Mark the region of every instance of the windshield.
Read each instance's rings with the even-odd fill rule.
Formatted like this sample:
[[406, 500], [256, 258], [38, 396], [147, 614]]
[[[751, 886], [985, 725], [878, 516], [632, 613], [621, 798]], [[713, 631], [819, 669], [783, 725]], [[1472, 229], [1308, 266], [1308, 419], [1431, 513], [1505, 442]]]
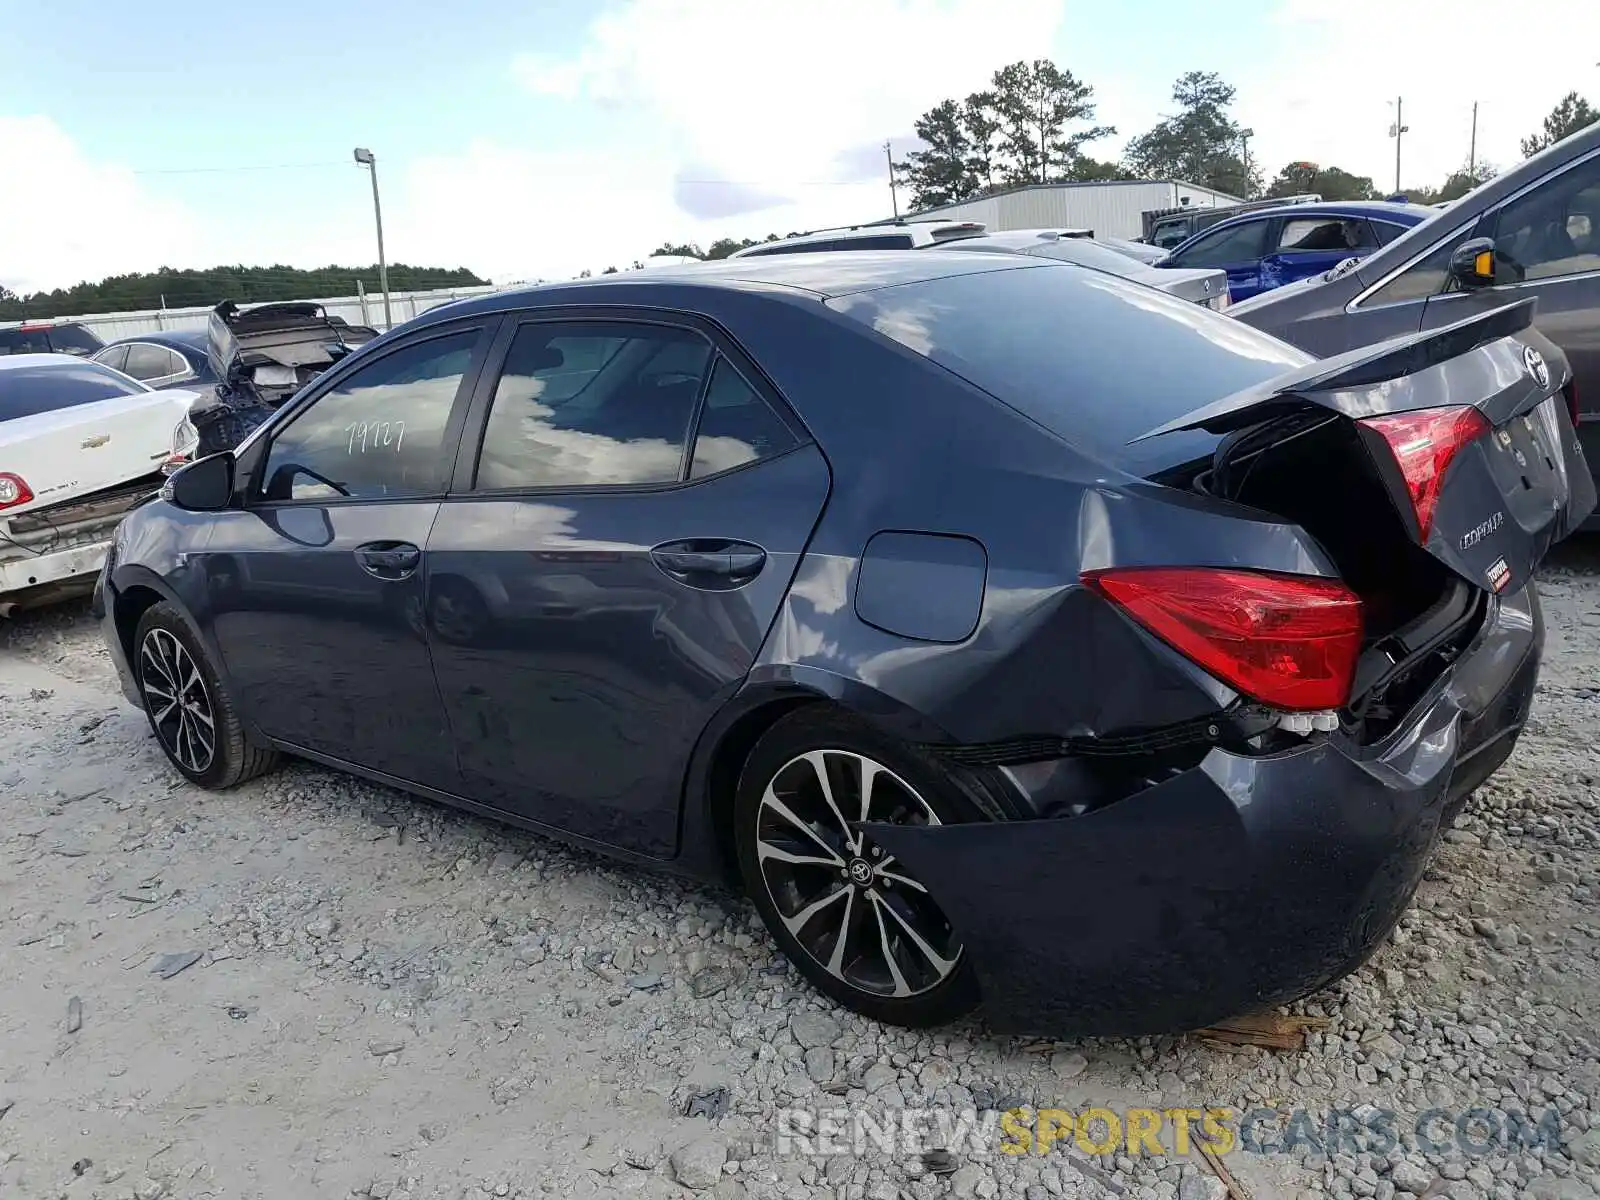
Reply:
[[1153, 464], [1173, 462], [1179, 439], [1198, 457], [1215, 441], [1207, 435], [1176, 435], [1131, 447], [1128, 442], [1188, 411], [1311, 361], [1303, 352], [1239, 322], [1158, 291], [1104, 274], [1041, 264], [1036, 267], [945, 277], [834, 298], [829, 305], [957, 374], [1067, 440], [1116, 465], [1137, 472]]

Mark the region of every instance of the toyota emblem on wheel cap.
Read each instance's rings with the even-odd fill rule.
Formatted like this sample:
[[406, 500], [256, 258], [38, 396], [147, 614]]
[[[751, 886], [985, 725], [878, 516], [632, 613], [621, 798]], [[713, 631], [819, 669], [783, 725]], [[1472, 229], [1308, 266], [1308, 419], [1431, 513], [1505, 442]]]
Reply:
[[1548, 367], [1541, 353], [1536, 349], [1530, 346], [1524, 348], [1523, 356], [1526, 367], [1540, 388], [1549, 387], [1549, 372]]

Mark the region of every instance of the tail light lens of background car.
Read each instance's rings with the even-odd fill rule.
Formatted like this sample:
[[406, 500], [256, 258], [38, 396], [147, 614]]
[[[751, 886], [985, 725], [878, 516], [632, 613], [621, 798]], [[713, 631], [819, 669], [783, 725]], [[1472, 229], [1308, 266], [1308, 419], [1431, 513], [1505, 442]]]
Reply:
[[1083, 582], [1125, 612], [1135, 622], [1238, 691], [1280, 710], [1307, 711], [1341, 708], [1348, 700], [1364, 630], [1361, 599], [1342, 583], [1330, 579], [1221, 568], [1179, 567], [1111, 569], [1084, 573]]
[[1464, 447], [1490, 431], [1491, 426], [1481, 412], [1469, 406], [1425, 410], [1363, 419], [1361, 424], [1378, 433], [1387, 444], [1407, 486], [1422, 542], [1426, 543], [1429, 537], [1445, 475], [1453, 459]]
[[28, 502], [34, 499], [34, 494], [24, 480], [17, 474], [0, 472], [0, 510], [11, 508]]

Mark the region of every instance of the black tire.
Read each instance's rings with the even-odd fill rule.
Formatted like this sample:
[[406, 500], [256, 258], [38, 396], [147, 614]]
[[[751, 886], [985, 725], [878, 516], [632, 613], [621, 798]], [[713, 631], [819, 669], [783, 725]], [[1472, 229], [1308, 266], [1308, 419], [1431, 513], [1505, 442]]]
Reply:
[[[840, 712], [819, 707], [800, 710], [779, 720], [756, 744], [742, 771], [734, 807], [734, 842], [745, 888], [773, 937], [806, 980], [842, 1006], [879, 1022], [917, 1028], [944, 1024], [971, 1012], [981, 1000], [969, 957], [957, 949], [948, 924], [924, 889], [896, 864], [896, 875], [879, 877], [870, 859], [883, 856], [870, 842], [854, 847], [836, 844], [831, 851], [846, 865], [795, 865], [771, 853], [777, 841], [805, 852], [835, 837], [821, 822], [808, 822], [814, 832], [785, 837], [794, 828], [763, 800], [770, 784], [791, 814], [805, 819], [800, 807], [808, 789], [820, 798], [820, 784], [810, 783], [802, 756], [819, 751], [827, 773], [848, 769], [854, 755], [889, 771], [888, 784], [874, 783], [873, 820], [904, 818], [922, 824], [927, 816], [914, 813], [916, 800], [942, 824], [967, 823], [991, 819], [965, 796], [942, 766]], [[897, 928], [890, 906], [912, 918], [927, 942], [955, 963], [944, 969], [930, 956], [915, 953], [911, 939]], [[853, 935], [823, 939], [836, 911], [841, 928], [848, 926], [858, 897], [863, 915]], [[813, 944], [809, 949], [788, 925], [821, 897], [827, 906], [798, 927]], [[935, 977], [907, 995], [884, 990], [906, 988], [918, 963]], [[848, 873], [863, 861], [874, 868], [873, 879], [857, 888]], [[834, 971], [822, 956], [823, 949], [842, 970]], [[825, 897], [854, 890], [836, 904]], [[841, 938], [849, 949], [842, 955], [835, 948]]]
[[[246, 739], [235, 700], [203, 646], [175, 606], [164, 602], [151, 606], [140, 618], [133, 640], [132, 663], [150, 726], [172, 765], [190, 781], [211, 790], [223, 790], [272, 770], [279, 758], [275, 751], [254, 746]], [[163, 699], [176, 694], [181, 704], [163, 705]], [[211, 736], [208, 748], [205, 735], [208, 713]]]

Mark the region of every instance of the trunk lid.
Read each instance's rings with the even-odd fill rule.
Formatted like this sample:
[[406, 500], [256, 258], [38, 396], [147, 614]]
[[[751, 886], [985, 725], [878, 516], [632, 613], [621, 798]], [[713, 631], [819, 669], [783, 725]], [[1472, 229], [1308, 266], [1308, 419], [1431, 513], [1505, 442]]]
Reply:
[[[1410, 539], [1468, 584], [1492, 592], [1515, 590], [1527, 581], [1552, 544], [1577, 528], [1595, 505], [1595, 488], [1560, 391], [1571, 377], [1564, 355], [1530, 326], [1535, 301], [1530, 299], [1435, 330], [1365, 347], [1299, 367], [1183, 415], [1137, 438], [1137, 442], [1191, 429], [1232, 435], [1217, 448], [1218, 469], [1229, 455], [1261, 455], [1321, 424], [1347, 419]], [[1482, 417], [1468, 417], [1466, 435], [1430, 486], [1427, 509], [1417, 498], [1417, 478], [1400, 462], [1431, 450], [1425, 415], [1469, 407]], [[1423, 422], [1396, 420], [1407, 414], [1423, 415]]]
[[242, 385], [268, 404], [280, 403], [344, 354], [377, 336], [376, 330], [329, 317], [321, 304], [296, 302], [265, 304], [245, 310], [226, 300], [216, 307], [208, 321], [209, 356], [214, 372], [229, 385]]
[[174, 389], [126, 395], [0, 422], [0, 469], [20, 475], [32, 493], [32, 499], [0, 512], [0, 522], [35, 509], [41, 509], [157, 472], [173, 449], [175, 431], [198, 392]]
[[1206, 268], [1172, 268], [1160, 270], [1158, 277], [1148, 281], [1170, 295], [1222, 311], [1230, 305], [1226, 270]]

